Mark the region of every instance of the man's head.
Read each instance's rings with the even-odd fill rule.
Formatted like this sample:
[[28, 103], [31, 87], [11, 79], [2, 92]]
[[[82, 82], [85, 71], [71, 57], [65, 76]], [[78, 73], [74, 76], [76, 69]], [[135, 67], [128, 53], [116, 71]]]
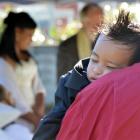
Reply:
[[93, 32], [97, 32], [98, 27], [102, 24], [103, 18], [103, 11], [102, 9], [98, 4], [94, 3], [89, 3], [85, 5], [81, 11], [80, 14], [81, 21], [83, 25], [83, 29], [85, 30], [87, 34], [90, 34], [93, 30]]
[[103, 28], [100, 33], [96, 40], [95, 46], [93, 50], [89, 64], [87, 70], [87, 75], [89, 80], [91, 81], [95, 80], [112, 71], [118, 69], [131, 65], [135, 63], [140, 62], [140, 28], [139, 26], [132, 23], [128, 12], [121, 11], [119, 15], [116, 23], [109, 26], [107, 28]]

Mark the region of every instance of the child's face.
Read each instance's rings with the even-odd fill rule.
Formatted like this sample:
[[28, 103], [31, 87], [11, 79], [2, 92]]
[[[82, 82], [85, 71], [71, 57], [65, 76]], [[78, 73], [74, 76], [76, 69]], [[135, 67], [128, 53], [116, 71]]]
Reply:
[[101, 34], [98, 39], [93, 50], [90, 60], [87, 70], [87, 76], [90, 81], [93, 81], [114, 70], [119, 69], [125, 67], [129, 65], [130, 58], [132, 57], [133, 53], [133, 51], [128, 47], [120, 42], [114, 41], [110, 39], [110, 38], [103, 34]]

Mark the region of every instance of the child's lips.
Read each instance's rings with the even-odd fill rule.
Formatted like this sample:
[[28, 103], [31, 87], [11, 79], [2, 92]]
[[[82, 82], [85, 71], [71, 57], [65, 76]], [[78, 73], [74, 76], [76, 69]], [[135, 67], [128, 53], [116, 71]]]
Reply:
[[90, 82], [91, 80], [91, 82], [97, 80], [97, 78], [91, 78]]

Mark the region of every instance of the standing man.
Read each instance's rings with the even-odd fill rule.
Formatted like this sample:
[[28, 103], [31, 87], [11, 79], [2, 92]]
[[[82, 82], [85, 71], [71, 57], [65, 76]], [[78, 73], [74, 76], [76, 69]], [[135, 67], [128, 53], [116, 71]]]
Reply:
[[57, 64], [57, 78], [58, 78], [63, 74], [64, 74], [72, 68], [78, 60], [85, 58], [90, 56], [92, 48], [91, 45], [93, 40], [93, 36], [90, 34], [96, 33], [98, 28], [102, 22], [103, 20], [103, 12], [102, 8], [98, 5], [94, 3], [87, 3], [82, 9], [80, 13], [80, 17], [82, 25], [82, 27], [77, 34], [74, 35], [63, 42], [60, 45], [58, 49]]

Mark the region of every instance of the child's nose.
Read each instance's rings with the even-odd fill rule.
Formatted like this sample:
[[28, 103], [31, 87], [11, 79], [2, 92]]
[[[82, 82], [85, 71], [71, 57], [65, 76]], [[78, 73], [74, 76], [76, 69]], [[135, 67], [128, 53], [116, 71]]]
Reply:
[[99, 63], [99, 65], [96, 65], [93, 70], [94, 74], [97, 75], [101, 75], [102, 74], [104, 70], [103, 65], [102, 67]]

